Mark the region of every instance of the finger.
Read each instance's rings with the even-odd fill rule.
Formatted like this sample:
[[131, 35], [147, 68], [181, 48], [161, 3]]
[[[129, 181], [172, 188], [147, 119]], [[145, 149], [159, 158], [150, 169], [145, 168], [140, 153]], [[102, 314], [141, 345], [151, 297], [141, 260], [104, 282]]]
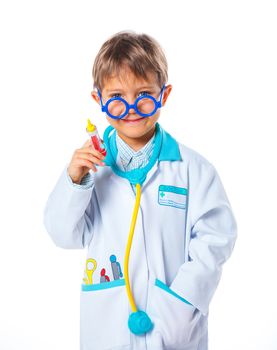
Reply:
[[102, 160], [88, 153], [79, 153], [77, 159], [82, 159], [92, 162], [94, 164], [96, 164], [100, 166], [104, 166], [105, 164]]
[[94, 163], [88, 160], [84, 159], [78, 159], [77, 161], [78, 166], [82, 167], [86, 167], [90, 169], [94, 172], [97, 172], [97, 168]]
[[97, 150], [92, 147], [89, 146], [89, 147], [84, 148], [77, 150], [78, 155], [81, 154], [86, 153], [91, 154], [96, 157], [100, 159], [104, 159], [105, 157], [104, 155]]
[[97, 168], [94, 164], [92, 168], [91, 168], [94, 173], [98, 172], [97, 171]]
[[95, 169], [95, 165], [89, 160], [81, 158], [77, 158], [77, 160], [76, 158], [72, 165], [77, 168], [80, 168], [85, 167], [89, 169]]
[[83, 144], [82, 148], [90, 146], [93, 146], [91, 144], [91, 140], [89, 139]]

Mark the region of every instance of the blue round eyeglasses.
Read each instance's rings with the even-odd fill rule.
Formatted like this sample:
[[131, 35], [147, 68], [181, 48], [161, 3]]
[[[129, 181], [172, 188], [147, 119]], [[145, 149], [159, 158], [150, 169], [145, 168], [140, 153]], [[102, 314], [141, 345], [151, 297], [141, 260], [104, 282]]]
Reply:
[[113, 97], [107, 101], [105, 105], [103, 105], [102, 97], [100, 92], [98, 89], [98, 95], [100, 99], [102, 112], [104, 112], [110, 117], [114, 119], [122, 119], [128, 114], [130, 109], [133, 108], [137, 114], [143, 117], [149, 117], [155, 114], [158, 108], [162, 108], [162, 102], [161, 104], [163, 94], [165, 87], [163, 84], [160, 94], [159, 100], [157, 100], [152, 96], [147, 94], [139, 96], [135, 101], [134, 104], [129, 104], [126, 100], [121, 97]]

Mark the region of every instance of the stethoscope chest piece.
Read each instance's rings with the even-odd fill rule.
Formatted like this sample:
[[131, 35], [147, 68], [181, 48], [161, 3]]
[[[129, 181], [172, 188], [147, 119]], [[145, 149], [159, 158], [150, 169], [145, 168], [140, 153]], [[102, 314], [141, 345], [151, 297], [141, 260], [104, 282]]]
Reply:
[[138, 311], [131, 313], [128, 320], [128, 326], [131, 332], [137, 335], [141, 335], [146, 333], [152, 330], [154, 325], [148, 315], [143, 311]]

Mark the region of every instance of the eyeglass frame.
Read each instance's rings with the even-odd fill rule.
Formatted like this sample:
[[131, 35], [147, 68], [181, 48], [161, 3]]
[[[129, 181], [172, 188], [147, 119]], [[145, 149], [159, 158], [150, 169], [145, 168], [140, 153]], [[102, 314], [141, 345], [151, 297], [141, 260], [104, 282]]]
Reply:
[[[158, 102], [153, 96], [146, 94], [147, 95], [142, 95], [136, 98], [134, 104], [129, 104], [126, 100], [121, 97], [113, 97], [111, 98], [103, 105], [102, 97], [100, 92], [98, 89], [97, 91], [101, 104], [101, 111], [104, 112], [110, 117], [115, 120], [122, 119], [128, 114], [130, 109], [132, 108], [134, 109], [136, 113], [145, 118], [154, 115], [158, 109], [162, 107], [162, 102], [161, 104], [163, 93], [166, 87], [164, 83], [160, 93], [160, 98]], [[108, 105], [115, 100], [116, 100], [120, 101], [124, 103], [126, 107], [126, 109], [122, 116], [118, 117], [113, 116], [108, 110]], [[142, 113], [138, 110], [137, 105], [142, 98], [149, 98], [153, 101], [155, 106], [154, 110], [150, 113], [146, 114]]]

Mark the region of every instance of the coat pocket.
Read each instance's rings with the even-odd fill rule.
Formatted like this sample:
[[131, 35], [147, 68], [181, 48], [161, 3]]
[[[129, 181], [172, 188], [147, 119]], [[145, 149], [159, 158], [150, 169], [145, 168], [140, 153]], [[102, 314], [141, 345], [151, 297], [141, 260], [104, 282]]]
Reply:
[[202, 314], [192, 305], [173, 291], [165, 284], [156, 278], [155, 284], [151, 288], [151, 292], [149, 308], [149, 315], [151, 312], [151, 316], [155, 325], [152, 336], [154, 337], [153, 342], [155, 344], [159, 344], [167, 348], [179, 349], [179, 347], [183, 349], [189, 349], [193, 344], [197, 344], [199, 339], [199, 322]]
[[80, 317], [81, 325], [81, 329], [80, 333], [81, 339], [81, 350], [104, 350], [119, 346], [125, 346], [130, 344], [130, 333], [128, 327], [128, 304], [127, 295], [125, 289], [125, 280], [123, 279], [113, 281], [104, 283], [88, 285], [82, 285], [81, 298], [81, 313]]

